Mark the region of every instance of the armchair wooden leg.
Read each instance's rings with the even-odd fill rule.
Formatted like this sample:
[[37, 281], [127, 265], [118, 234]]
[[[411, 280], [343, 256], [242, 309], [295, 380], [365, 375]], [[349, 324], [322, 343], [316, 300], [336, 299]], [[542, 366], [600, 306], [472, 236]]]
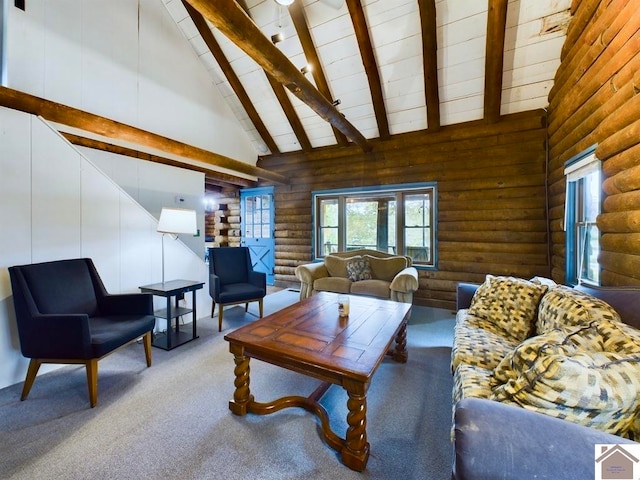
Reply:
[[216, 306], [215, 301], [212, 301], [211, 315], [212, 319], [214, 316], [215, 304]]
[[218, 315], [219, 327], [219, 331], [220, 333], [222, 328], [223, 312], [223, 305], [221, 304], [219, 304], [218, 309], [219, 307]]
[[151, 332], [147, 332], [143, 337], [143, 341], [147, 366], [150, 367], [152, 363], [152, 337]]
[[91, 359], [86, 361], [85, 365], [86, 365], [87, 380], [88, 384], [90, 404], [92, 408], [96, 406], [97, 402], [98, 373], [98, 359]]
[[249, 302], [245, 303], [245, 313], [248, 312], [248, 307], [249, 303], [247, 303]]
[[37, 359], [31, 359], [29, 364], [27, 373], [23, 387], [21, 398], [22, 401], [26, 399], [37, 375], [37, 373], [42, 362]]
[[261, 319], [263, 316], [263, 299], [260, 299], [259, 302], [259, 315]]

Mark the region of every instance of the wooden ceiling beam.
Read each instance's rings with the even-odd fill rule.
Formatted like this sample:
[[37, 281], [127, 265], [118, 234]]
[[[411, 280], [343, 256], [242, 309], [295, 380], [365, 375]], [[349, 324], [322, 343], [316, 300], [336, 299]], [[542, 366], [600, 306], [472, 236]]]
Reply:
[[489, 0], [486, 42], [485, 75], [484, 100], [484, 120], [490, 123], [498, 121], [500, 117], [500, 113], [502, 96], [503, 74], [504, 51], [507, 10], [508, 0]]
[[254, 60], [268, 73], [281, 83], [319, 115], [334, 126], [365, 151], [370, 151], [372, 147], [371, 143], [339, 112], [291, 62], [260, 30], [235, 0], [188, 0], [188, 2], [234, 43]]
[[390, 134], [386, 110], [379, 72], [374, 54], [366, 20], [360, 0], [345, 0], [351, 17], [365, 70], [368, 80], [375, 115], [378, 127], [380, 139], [385, 140], [389, 138]]
[[189, 164], [157, 155], [122, 146], [117, 145], [67, 132], [61, 132], [61, 135], [65, 137], [69, 142], [75, 145], [107, 152], [156, 163], [187, 169], [205, 174], [205, 184], [207, 179], [211, 179], [229, 187], [257, 187], [257, 182], [244, 178], [220, 172], [199, 166]]
[[436, 11], [435, 0], [418, 0], [421, 22], [422, 41], [423, 53], [423, 63], [428, 130], [433, 131], [439, 130], [441, 125], [440, 120], [440, 105], [438, 83], [438, 79], [436, 21]]
[[[271, 75], [267, 72], [263, 70], [268, 81], [298, 141], [303, 151], [310, 151], [312, 147], [311, 143], [299, 117], [290, 99], [287, 95], [284, 86], [280, 83]], [[239, 5], [251, 19], [251, 14], [245, 0], [237, 0]]]
[[213, 55], [254, 126], [262, 139], [271, 152], [275, 154], [280, 152], [273, 138], [260, 117], [251, 100], [216, 39], [203, 16], [186, 1], [182, 0], [182, 2], [205, 43]]
[[0, 105], [42, 117], [50, 121], [103, 136], [144, 146], [192, 160], [199, 161], [219, 167], [272, 181], [276, 183], [287, 184], [288, 180], [285, 176], [197, 147], [150, 132], [65, 105], [5, 87], [0, 87]]
[[303, 151], [310, 151], [312, 147], [311, 143], [299, 117], [290, 99], [287, 95], [284, 86], [280, 83], [271, 75], [265, 71], [265, 74], [270, 85], [284, 112]]
[[[335, 99], [333, 99], [323, 68], [318, 56], [317, 51], [309, 30], [302, 2], [294, 2], [288, 9], [290, 15], [295, 29], [301, 43], [306, 60], [312, 67], [312, 74], [316, 85], [320, 93], [329, 101], [333, 103]], [[346, 146], [349, 142], [344, 134], [332, 126], [334, 134], [339, 145]]]

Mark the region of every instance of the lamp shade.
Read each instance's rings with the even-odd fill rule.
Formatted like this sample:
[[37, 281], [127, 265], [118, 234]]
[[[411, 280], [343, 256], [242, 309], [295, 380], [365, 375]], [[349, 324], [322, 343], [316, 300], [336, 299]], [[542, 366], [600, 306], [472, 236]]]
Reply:
[[287, 6], [291, 5], [294, 1], [295, 0], [275, 0], [278, 4], [283, 6]]
[[176, 208], [162, 208], [162, 209], [157, 229], [158, 232], [176, 234], [190, 234], [195, 235], [197, 231], [196, 213], [195, 210]]

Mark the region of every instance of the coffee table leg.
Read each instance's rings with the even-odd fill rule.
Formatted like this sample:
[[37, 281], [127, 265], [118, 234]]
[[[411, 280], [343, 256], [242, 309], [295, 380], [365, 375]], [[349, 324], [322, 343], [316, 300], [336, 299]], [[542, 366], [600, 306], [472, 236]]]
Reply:
[[401, 327], [397, 335], [395, 340], [396, 344], [395, 349], [393, 352], [393, 359], [398, 362], [402, 363], [406, 363], [408, 358], [408, 353], [406, 349], [406, 345], [407, 341], [406, 339], [407, 335], [406, 330], [406, 321]]
[[367, 441], [366, 428], [366, 390], [367, 386], [362, 384], [356, 384], [352, 385], [345, 385], [349, 398], [347, 402], [347, 406], [349, 411], [347, 415], [347, 422], [349, 426], [346, 433], [345, 443], [341, 451], [342, 460], [345, 465], [354, 470], [362, 472], [365, 468], [368, 460], [370, 447]]
[[250, 383], [250, 368], [249, 364], [250, 358], [244, 355], [244, 349], [230, 344], [230, 350], [234, 355], [235, 368], [234, 369], [235, 378], [234, 383], [235, 388], [233, 400], [229, 402], [229, 409], [235, 414], [240, 416], [245, 415], [248, 411], [250, 403], [253, 401], [253, 397], [250, 393], [249, 385]]

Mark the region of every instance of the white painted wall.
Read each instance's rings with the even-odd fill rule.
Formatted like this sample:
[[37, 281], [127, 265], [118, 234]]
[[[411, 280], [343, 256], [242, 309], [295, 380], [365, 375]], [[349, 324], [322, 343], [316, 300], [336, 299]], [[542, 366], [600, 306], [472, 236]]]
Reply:
[[[24, 380], [28, 360], [21, 356], [8, 273], [8, 266], [67, 258], [88, 257], [93, 259], [107, 289], [112, 293], [137, 292], [139, 286], [161, 281], [161, 235], [156, 232], [157, 220], [40, 118], [0, 107], [0, 223], [4, 227], [0, 239], [0, 388]], [[208, 268], [202, 259], [180, 241], [166, 241], [165, 246], [165, 274], [168, 279], [182, 278], [205, 282], [204, 290], [198, 290], [196, 307], [201, 316], [209, 314], [211, 303], [207, 287]], [[159, 296], [155, 301], [158, 309], [165, 304]], [[158, 328], [165, 329], [165, 321], [158, 321]], [[187, 306], [191, 307], [191, 296], [187, 295]], [[42, 368], [43, 373], [56, 367]], [[202, 239], [201, 252], [205, 245]]]
[[258, 159], [254, 147], [183, 34], [175, 23], [161, 0], [28, 0], [25, 12], [9, 4], [6, 27], [7, 43], [7, 86], [187, 143], [254, 165]]
[[147, 161], [142, 161], [121, 155], [82, 147], [78, 147], [79, 151], [89, 159], [122, 188], [137, 202], [158, 220], [162, 207], [175, 207], [192, 209], [196, 211], [200, 236], [181, 235], [180, 239], [198, 255], [204, 258], [203, 238], [205, 229], [204, 210], [204, 174], [202, 173]]

